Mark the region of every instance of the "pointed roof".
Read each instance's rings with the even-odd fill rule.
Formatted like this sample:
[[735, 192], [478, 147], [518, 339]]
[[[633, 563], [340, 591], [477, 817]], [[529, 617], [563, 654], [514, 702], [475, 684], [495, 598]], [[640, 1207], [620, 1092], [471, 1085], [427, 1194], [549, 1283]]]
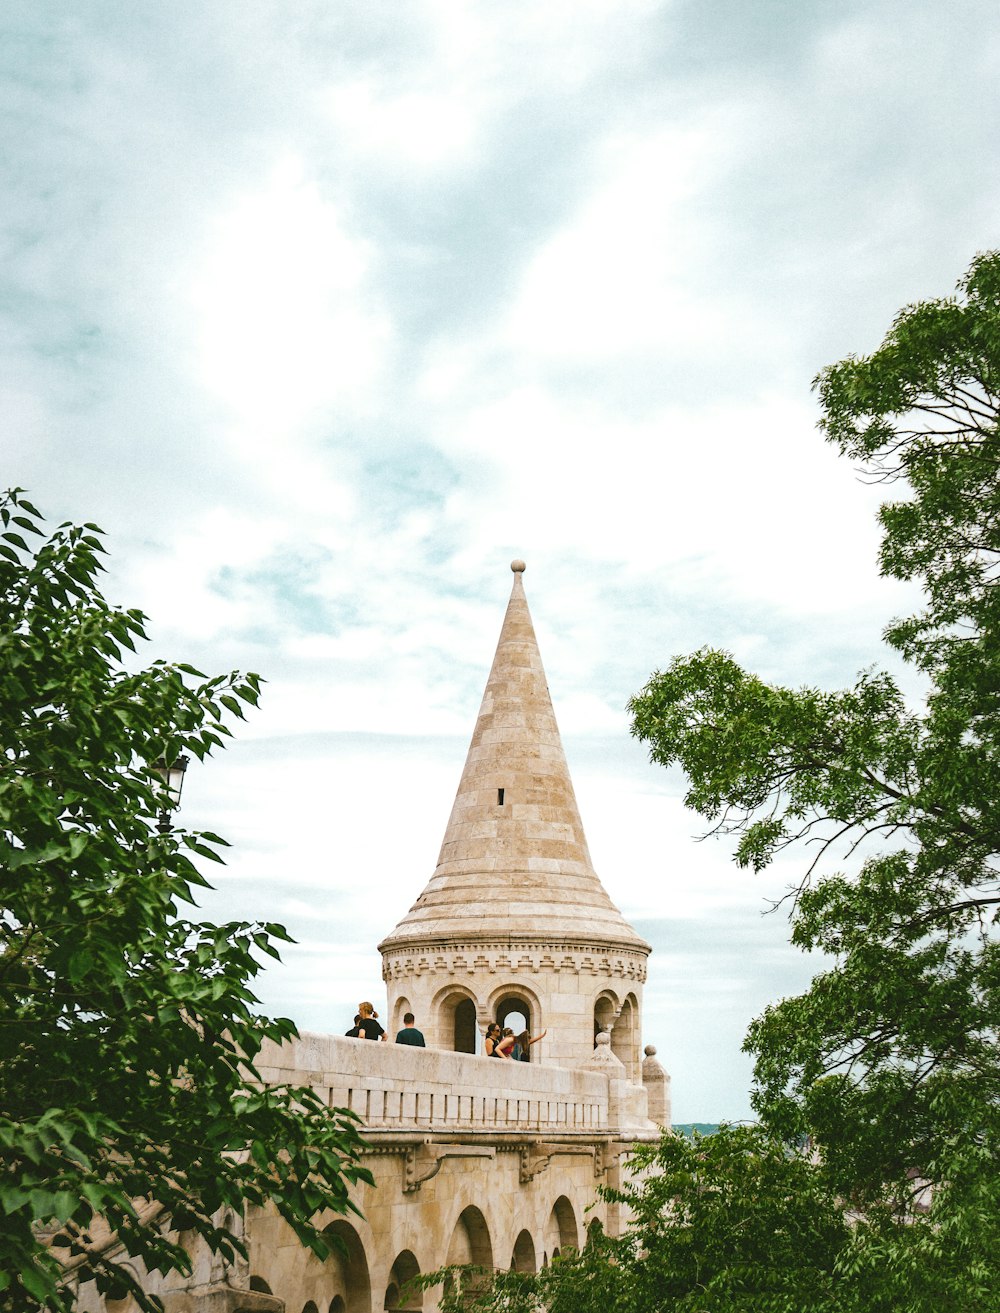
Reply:
[[524, 562], [515, 559], [513, 587], [472, 740], [434, 874], [413, 907], [379, 946], [380, 950], [458, 941], [587, 942], [648, 952], [650, 946], [632, 929], [607, 895], [593, 867], [577, 805], [522, 584]]

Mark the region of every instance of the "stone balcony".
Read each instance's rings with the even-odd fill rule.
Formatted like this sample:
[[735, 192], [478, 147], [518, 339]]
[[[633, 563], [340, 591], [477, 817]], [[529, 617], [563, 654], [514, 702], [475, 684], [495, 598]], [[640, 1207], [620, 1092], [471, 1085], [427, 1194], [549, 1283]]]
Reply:
[[266, 1043], [255, 1064], [265, 1083], [310, 1085], [328, 1106], [348, 1108], [358, 1115], [371, 1142], [403, 1135], [447, 1135], [496, 1138], [533, 1136], [591, 1139], [598, 1137], [646, 1138], [658, 1132], [649, 1115], [646, 1089], [626, 1081], [623, 1067], [606, 1046], [599, 1046], [576, 1069], [492, 1059], [473, 1055], [308, 1033], [285, 1045]]

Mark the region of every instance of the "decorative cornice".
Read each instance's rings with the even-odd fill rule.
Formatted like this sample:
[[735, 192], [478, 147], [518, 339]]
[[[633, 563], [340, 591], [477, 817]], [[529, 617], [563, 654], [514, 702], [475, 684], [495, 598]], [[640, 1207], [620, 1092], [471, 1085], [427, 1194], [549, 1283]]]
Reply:
[[607, 979], [628, 979], [640, 984], [646, 980], [646, 953], [591, 943], [493, 943], [483, 942], [439, 946], [391, 948], [383, 952], [383, 980], [388, 983], [429, 975], [443, 975], [456, 979], [487, 975], [529, 975], [569, 973]]

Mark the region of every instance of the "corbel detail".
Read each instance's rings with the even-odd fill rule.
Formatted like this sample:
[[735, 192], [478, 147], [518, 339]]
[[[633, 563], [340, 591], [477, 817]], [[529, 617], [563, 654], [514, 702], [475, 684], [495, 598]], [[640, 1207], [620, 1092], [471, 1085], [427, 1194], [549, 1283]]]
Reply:
[[519, 1147], [520, 1170], [519, 1177], [521, 1184], [526, 1184], [548, 1168], [552, 1157], [559, 1155], [578, 1156], [595, 1152], [594, 1148], [569, 1144], [539, 1142], [535, 1144], [524, 1144]]
[[548, 1168], [553, 1155], [551, 1150], [545, 1152], [545, 1146], [536, 1146], [533, 1153], [532, 1147], [524, 1145], [519, 1148], [519, 1180], [521, 1184], [526, 1184]]
[[621, 1158], [628, 1155], [631, 1151], [627, 1146], [615, 1148], [608, 1142], [600, 1142], [595, 1146], [594, 1157], [594, 1174], [596, 1179], [606, 1174], [608, 1170], [617, 1165]]
[[405, 1194], [418, 1191], [423, 1183], [437, 1175], [445, 1158], [472, 1157], [495, 1158], [495, 1150], [491, 1147], [456, 1144], [424, 1144], [407, 1148], [404, 1160], [404, 1177], [403, 1190]]

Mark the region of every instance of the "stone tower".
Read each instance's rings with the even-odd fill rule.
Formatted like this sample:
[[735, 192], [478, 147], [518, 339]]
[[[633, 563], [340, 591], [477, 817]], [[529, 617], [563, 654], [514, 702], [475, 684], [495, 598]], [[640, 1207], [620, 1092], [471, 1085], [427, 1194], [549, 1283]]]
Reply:
[[403, 1013], [412, 1009], [431, 1047], [475, 1053], [479, 1034], [489, 1021], [520, 1012], [533, 1035], [546, 1030], [546, 1038], [531, 1049], [531, 1061], [574, 1067], [591, 1055], [598, 1030], [610, 1031], [612, 1050], [625, 1066], [627, 1080], [640, 1080], [641, 997], [650, 947], [629, 925], [611, 901], [593, 869], [522, 584], [524, 562], [513, 561], [513, 587], [468, 755], [434, 874], [409, 912], [379, 946], [388, 993], [390, 1028], [399, 1027]]
[[[309, 1085], [330, 1109], [348, 1108], [361, 1119], [369, 1178], [349, 1187], [354, 1212], [323, 1219], [342, 1247], [324, 1261], [308, 1253], [272, 1203], [227, 1222], [242, 1233], [247, 1251], [224, 1261], [200, 1240], [192, 1251], [191, 1275], [149, 1273], [134, 1259], [138, 1280], [173, 1313], [362, 1313], [401, 1308], [400, 1289], [412, 1276], [467, 1262], [489, 1270], [535, 1272], [568, 1249], [581, 1249], [594, 1226], [618, 1236], [626, 1217], [617, 1202], [594, 1198], [598, 1185], [622, 1188], [636, 1144], [653, 1142], [670, 1122], [669, 1079], [650, 1045], [640, 1066], [639, 1028], [648, 946], [629, 926], [608, 898], [592, 866], [558, 732], [516, 561], [512, 594], [437, 868], [415, 905], [381, 945], [392, 1030], [412, 1008], [429, 1043], [429, 1049], [313, 1034], [264, 1041], [254, 1069], [265, 1086]], [[549, 1029], [526, 1064], [469, 1057], [487, 1020], [519, 1011], [534, 1033]], [[72, 1305], [83, 1313], [120, 1313], [123, 1301], [104, 1298], [92, 1281], [81, 1286]], [[120, 1238], [110, 1234], [108, 1248], [127, 1258]], [[436, 1292], [426, 1291], [421, 1307], [438, 1308]], [[80, 1279], [70, 1258], [68, 1282]]]

